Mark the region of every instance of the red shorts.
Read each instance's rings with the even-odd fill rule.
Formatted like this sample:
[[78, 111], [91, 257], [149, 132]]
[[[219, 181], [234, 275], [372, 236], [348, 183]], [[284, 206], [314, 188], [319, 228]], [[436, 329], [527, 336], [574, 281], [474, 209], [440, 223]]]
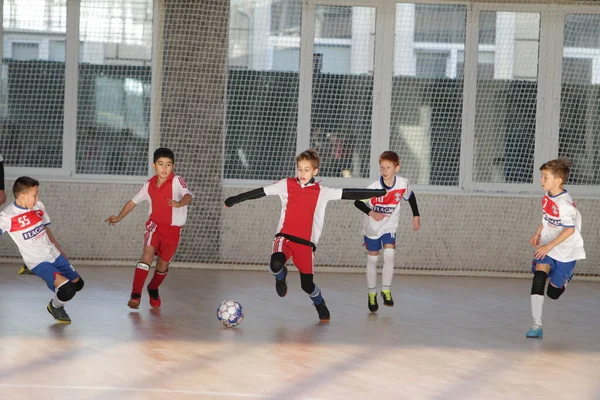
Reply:
[[180, 240], [181, 227], [177, 226], [159, 226], [151, 220], [146, 223], [146, 231], [144, 237], [144, 246], [149, 246], [153, 247], [160, 258], [165, 261], [170, 262], [175, 254]]
[[293, 258], [293, 263], [300, 272], [306, 274], [314, 274], [314, 270], [313, 261], [314, 255], [312, 247], [306, 245], [293, 242], [283, 237], [275, 237], [273, 244], [273, 253], [278, 252], [283, 252], [287, 261], [291, 258]]

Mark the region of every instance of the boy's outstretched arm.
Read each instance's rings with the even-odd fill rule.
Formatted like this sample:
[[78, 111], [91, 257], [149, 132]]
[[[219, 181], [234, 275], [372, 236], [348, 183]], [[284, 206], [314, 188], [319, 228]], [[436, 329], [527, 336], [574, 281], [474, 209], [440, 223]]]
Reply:
[[354, 200], [367, 199], [375, 197], [380, 197], [386, 194], [386, 189], [362, 189], [347, 188], [342, 190], [342, 195], [341, 199], [346, 200]]
[[129, 200], [124, 206], [120, 212], [118, 216], [114, 216], [114, 215], [107, 218], [104, 222], [108, 222], [111, 226], [119, 222], [136, 207], [136, 203], [135, 203], [131, 200]]
[[53, 235], [48, 225], [47, 227], [46, 225], [45, 230], [49, 239], [59, 251], [61, 254], [67, 258], [63, 251], [59, 245], [57, 241]]
[[228, 197], [224, 202], [227, 207], [231, 207], [234, 205], [242, 202], [248, 200], [256, 199], [264, 197], [267, 195], [265, 192], [263, 187], [239, 194], [235, 196]]

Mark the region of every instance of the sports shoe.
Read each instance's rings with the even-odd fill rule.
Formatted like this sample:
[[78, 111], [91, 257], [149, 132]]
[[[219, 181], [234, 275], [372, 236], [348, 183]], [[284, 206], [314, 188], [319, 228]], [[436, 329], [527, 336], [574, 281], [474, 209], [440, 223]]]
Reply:
[[130, 299], [127, 304], [130, 308], [134, 309], [138, 309], [140, 304], [141, 299], [141, 295], [137, 293], [132, 293]]
[[19, 275], [36, 275], [24, 264], [22, 264], [19, 269], [18, 272]]
[[326, 305], [325, 300], [321, 300], [323, 301], [318, 305], [314, 305], [318, 313], [320, 321], [323, 322], [329, 322], [330, 320], [330, 313]]
[[47, 309], [48, 311], [58, 323], [65, 324], [70, 324], [71, 320], [64, 308], [64, 306], [58, 308], [53, 306], [52, 301], [52, 300], [48, 303]]
[[376, 293], [369, 293], [368, 296], [368, 307], [370, 311], [370, 312], [374, 313], [378, 311], [378, 306]]
[[533, 324], [532, 328], [526, 333], [526, 337], [529, 338], [540, 338], [540, 340], [543, 336], [543, 330], [541, 325]]
[[385, 306], [392, 307], [394, 306], [394, 302], [390, 290], [382, 290], [381, 295], [383, 299], [384, 303]]
[[283, 278], [280, 280], [276, 279], [276, 291], [280, 298], [281, 297], [285, 297], [287, 293], [287, 283], [286, 279], [288, 272], [288, 270], [286, 266], [283, 267], [284, 273]]
[[158, 289], [151, 289], [148, 285], [147, 289], [149, 296], [149, 302], [152, 308], [160, 308], [161, 306], [161, 300], [160, 298]]

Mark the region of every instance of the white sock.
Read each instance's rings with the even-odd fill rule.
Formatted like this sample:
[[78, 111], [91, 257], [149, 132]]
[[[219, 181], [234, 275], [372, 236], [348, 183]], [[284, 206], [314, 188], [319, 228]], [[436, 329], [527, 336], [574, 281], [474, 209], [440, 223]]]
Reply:
[[67, 280], [57, 287], [55, 288], [55, 292], [53, 297], [52, 300], [52, 304], [55, 308], [59, 308], [64, 306], [65, 302], [61, 301], [57, 296], [57, 293], [60, 288], [61, 287], [70, 281]]
[[367, 285], [369, 293], [376, 293], [377, 283], [377, 264], [379, 255], [368, 255], [366, 269]]
[[544, 296], [542, 295], [537, 295], [533, 294], [535, 295], [531, 295], [531, 303], [532, 313], [534, 324], [541, 326], [542, 326], [542, 312], [544, 300]]
[[383, 258], [384, 260], [382, 274], [382, 290], [390, 290], [394, 273], [394, 261], [395, 249], [389, 248], [385, 248], [383, 251]]

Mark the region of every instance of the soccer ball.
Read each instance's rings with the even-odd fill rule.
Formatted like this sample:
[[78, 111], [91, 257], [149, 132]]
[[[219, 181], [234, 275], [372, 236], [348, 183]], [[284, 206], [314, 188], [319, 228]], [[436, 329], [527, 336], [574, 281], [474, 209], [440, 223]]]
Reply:
[[222, 322], [225, 327], [234, 327], [238, 325], [242, 322], [244, 318], [242, 306], [236, 301], [231, 300], [227, 300], [222, 302], [219, 306], [217, 310], [217, 316], [218, 320]]

